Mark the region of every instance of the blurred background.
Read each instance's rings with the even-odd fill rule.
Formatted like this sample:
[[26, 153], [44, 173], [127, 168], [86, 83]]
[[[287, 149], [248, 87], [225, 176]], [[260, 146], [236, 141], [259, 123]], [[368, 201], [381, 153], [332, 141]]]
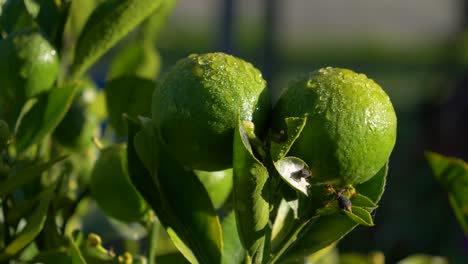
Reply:
[[[398, 137], [395, 149], [392, 155], [386, 191], [376, 215], [376, 226], [372, 228], [359, 227], [338, 244], [340, 253], [382, 251], [386, 256], [387, 263], [393, 263], [411, 254], [420, 253], [445, 256], [452, 263], [468, 263], [468, 240], [457, 223], [448, 203], [447, 196], [435, 180], [424, 157], [424, 151], [429, 150], [468, 160], [468, 80], [467, 76], [468, 50], [468, 0], [383, 0], [379, 1], [365, 0], [179, 0], [159, 39], [158, 47], [163, 63], [162, 73], [177, 60], [190, 54], [217, 51], [227, 52], [251, 62], [262, 71], [272, 90], [273, 102], [295, 76], [326, 66], [345, 67], [364, 73], [381, 85], [391, 98], [398, 116]], [[109, 59], [104, 59], [94, 70], [93, 74], [97, 80], [103, 80]], [[112, 51], [107, 57], [111, 59]]]

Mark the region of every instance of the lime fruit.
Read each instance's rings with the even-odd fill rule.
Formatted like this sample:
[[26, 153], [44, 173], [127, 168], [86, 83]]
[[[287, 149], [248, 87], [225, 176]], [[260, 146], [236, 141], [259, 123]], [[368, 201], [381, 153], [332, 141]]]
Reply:
[[28, 97], [34, 96], [51, 88], [56, 79], [59, 65], [57, 52], [38, 32], [24, 32], [10, 35], [5, 39], [0, 39], [0, 89], [1, 93], [0, 102], [1, 107], [0, 112], [0, 117], [6, 120], [9, 125], [13, 127], [24, 103]]
[[170, 154], [186, 167], [206, 171], [217, 171], [232, 167], [232, 147], [233, 135], [237, 122], [238, 114], [242, 120], [254, 121], [258, 133], [262, 132], [270, 110], [269, 97], [265, 82], [259, 70], [251, 64], [233, 56], [222, 53], [209, 53], [205, 54], [193, 54], [177, 62], [161, 80], [153, 95], [152, 108], [152, 117], [163, 145]]
[[126, 148], [122, 145], [113, 145], [102, 150], [98, 159], [93, 169], [90, 184], [91, 195], [95, 200], [99, 206], [107, 215], [124, 222], [131, 222], [140, 220], [144, 216], [148, 209], [147, 204], [131, 183], [126, 166]]
[[9, 97], [18, 98], [26, 97], [27, 98], [35, 96], [50, 89], [56, 80], [59, 66], [58, 56], [57, 52], [47, 40], [39, 33], [34, 31], [9, 35], [6, 39], [0, 41], [0, 79], [2, 83], [2, 89], [6, 92]]
[[308, 164], [312, 172], [313, 181], [317, 183], [326, 183], [339, 185], [358, 184], [366, 181], [376, 174], [384, 165], [388, 159], [395, 144], [397, 120], [392, 104], [389, 98], [379, 85], [364, 75], [356, 73], [351, 70], [327, 67], [300, 78], [291, 84], [281, 96], [274, 108], [273, 119], [275, 129], [284, 130], [284, 117], [300, 117], [307, 116], [307, 122], [301, 134], [292, 147], [288, 155], [300, 157]]

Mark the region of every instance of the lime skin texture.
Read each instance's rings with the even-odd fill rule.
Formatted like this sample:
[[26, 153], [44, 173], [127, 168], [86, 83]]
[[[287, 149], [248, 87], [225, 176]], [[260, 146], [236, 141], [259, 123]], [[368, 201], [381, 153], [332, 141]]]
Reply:
[[367, 181], [379, 171], [388, 160], [396, 141], [397, 118], [390, 99], [380, 86], [363, 74], [359, 74], [347, 69], [326, 67], [301, 77], [291, 83], [287, 90], [281, 95], [273, 110], [273, 127], [280, 131], [285, 129], [284, 117], [302, 117], [307, 116], [307, 122], [301, 134], [292, 147], [288, 155], [299, 157], [309, 165], [312, 172], [312, 181], [318, 184], [329, 184], [341, 186], [357, 184]]
[[232, 167], [233, 135], [239, 115], [241, 120], [253, 121], [256, 127], [256, 132], [261, 134], [265, 127], [267, 119], [271, 109], [269, 96], [265, 81], [262, 77], [261, 72], [251, 64], [241, 59], [222, 53], [208, 53], [206, 54], [193, 54], [177, 62], [160, 81], [153, 95], [152, 106], [152, 117], [158, 134], [165, 149], [184, 166], [188, 168], [207, 171], [218, 171]]

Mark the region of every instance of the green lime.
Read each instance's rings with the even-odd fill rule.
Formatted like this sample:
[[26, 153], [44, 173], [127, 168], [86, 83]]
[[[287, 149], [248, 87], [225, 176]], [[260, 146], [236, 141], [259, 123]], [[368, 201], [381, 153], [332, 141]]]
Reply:
[[288, 155], [300, 157], [308, 164], [312, 172], [313, 181], [317, 183], [327, 183], [339, 185], [358, 184], [366, 181], [376, 174], [387, 161], [395, 144], [397, 121], [395, 112], [389, 98], [379, 85], [364, 75], [356, 73], [351, 70], [327, 67], [295, 80], [281, 96], [274, 108], [274, 129], [284, 129], [284, 118], [307, 116], [307, 122], [301, 134], [292, 147]]
[[32, 31], [9, 35], [6, 39], [0, 41], [0, 78], [6, 98], [15, 99], [22, 99], [32, 97], [49, 90], [53, 85], [57, 77], [59, 65], [57, 50], [38, 32]]
[[260, 72], [253, 65], [238, 58], [222, 53], [210, 53], [206, 54], [193, 54], [177, 62], [161, 80], [153, 95], [152, 108], [152, 116], [164, 147], [183, 165], [190, 168], [207, 171], [214, 171], [226, 169], [232, 166], [232, 143], [238, 115], [243, 120], [253, 121], [259, 135], [263, 131], [270, 109], [268, 90]]
[[135, 188], [131, 182], [127, 171], [125, 159], [126, 149], [124, 145], [113, 145], [102, 150], [92, 172], [90, 187], [91, 194], [99, 206], [107, 215], [124, 222], [131, 222], [140, 220], [144, 216], [148, 209], [147, 204]]

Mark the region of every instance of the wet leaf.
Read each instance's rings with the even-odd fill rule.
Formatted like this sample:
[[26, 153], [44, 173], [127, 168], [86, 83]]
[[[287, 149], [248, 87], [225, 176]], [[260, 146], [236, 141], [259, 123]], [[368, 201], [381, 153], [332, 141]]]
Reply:
[[153, 13], [161, 4], [162, 0], [111, 0], [105, 2], [94, 10], [83, 29], [76, 45], [74, 60], [71, 71], [71, 75], [73, 79], [78, 78], [107, 51], [139, 24]]
[[254, 155], [249, 141], [248, 132], [244, 126], [242, 121], [238, 119], [238, 124], [235, 131], [234, 138], [233, 154], [234, 174], [234, 200], [236, 217], [238, 224], [240, 238], [244, 247], [252, 258], [259, 263], [263, 257], [263, 248], [266, 241], [265, 235], [269, 218], [269, 205], [268, 201], [269, 197], [264, 188], [268, 178], [268, 171], [258, 159]]

